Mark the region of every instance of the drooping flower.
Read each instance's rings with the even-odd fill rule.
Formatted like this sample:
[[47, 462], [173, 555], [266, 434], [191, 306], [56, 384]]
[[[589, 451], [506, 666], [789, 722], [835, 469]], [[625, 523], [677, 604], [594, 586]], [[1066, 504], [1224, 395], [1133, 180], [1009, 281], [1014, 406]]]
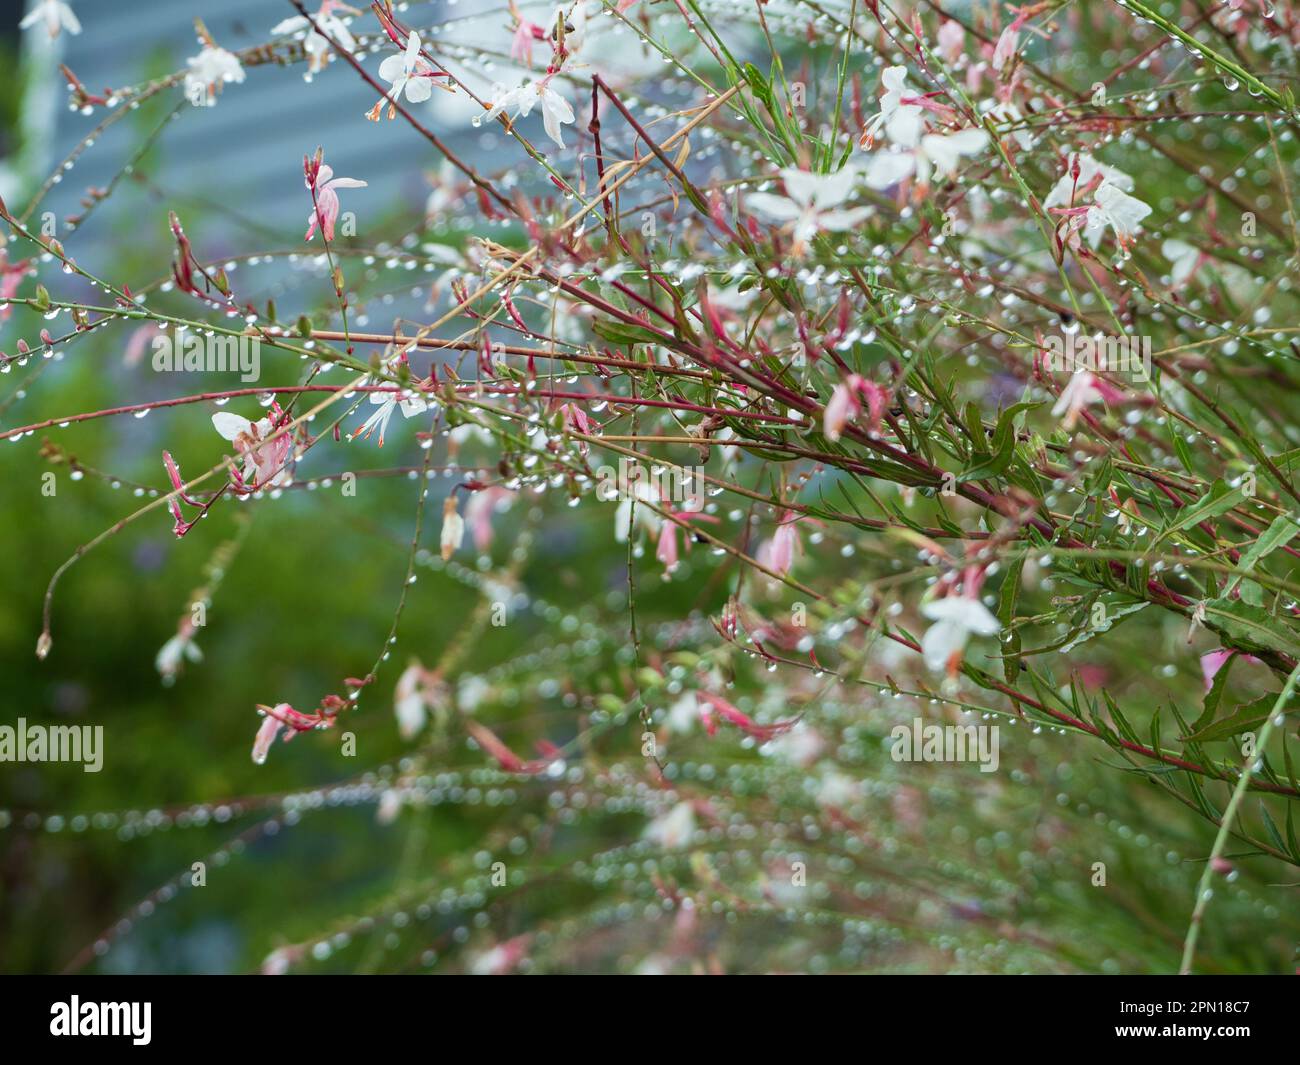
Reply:
[[196, 663], [202, 661], [203, 655], [194, 640], [195, 626], [186, 619], [176, 634], [166, 641], [156, 656], [155, 666], [165, 684], [170, 684], [180, 672], [184, 661]]
[[268, 439], [280, 428], [278, 407], [273, 415], [254, 422], [233, 413], [223, 411], [212, 415], [213, 426], [223, 438], [234, 443], [237, 452], [244, 457], [243, 487], [249, 489], [286, 484], [291, 480], [291, 474], [285, 467], [292, 450], [292, 443], [289, 433], [284, 433], [272, 440]]
[[277, 737], [282, 726], [280, 721], [273, 715], [267, 714], [263, 719], [256, 735], [251, 755], [253, 762], [259, 765], [264, 764], [268, 756], [270, 748]]
[[428, 711], [440, 712], [448, 706], [449, 695], [448, 688], [436, 671], [426, 669], [418, 660], [412, 659], [410, 664], [399, 677], [394, 692], [394, 711], [398, 725], [399, 735], [405, 740], [410, 740], [425, 727]]
[[300, 15], [285, 19], [271, 29], [272, 36], [286, 36], [310, 30], [303, 45], [308, 61], [308, 71], [303, 77], [309, 82], [313, 75], [324, 70], [334, 55], [330, 37], [342, 48], [350, 52], [356, 49], [356, 41], [347, 24], [334, 11], [339, 10], [355, 16], [361, 12], [336, 0], [324, 0], [314, 17], [315, 27], [312, 27], [312, 20]]
[[771, 538], [760, 545], [756, 554], [757, 561], [770, 571], [781, 577], [787, 576], [800, 547], [797, 524], [801, 517], [790, 511], [785, 511]]
[[747, 204], [776, 222], [791, 224], [796, 253], [800, 255], [819, 230], [842, 231], [850, 229], [872, 213], [871, 207], [840, 208], [852, 193], [858, 174], [857, 169], [849, 164], [833, 174], [816, 174], [795, 168], [784, 168], [780, 173], [786, 192], [784, 196], [765, 193], [752, 193], [747, 198]]
[[420, 56], [421, 40], [418, 32], [412, 31], [408, 34], [406, 47], [403, 53], [389, 56], [379, 66], [379, 77], [390, 84], [390, 89], [365, 116], [372, 121], [378, 121], [387, 101], [389, 119], [395, 118], [397, 102], [404, 96], [408, 102], [418, 104], [428, 100], [432, 92], [432, 66]]
[[463, 517], [457, 512], [457, 502], [454, 494], [449, 494], [444, 503], [442, 528], [440, 534], [440, 546], [441, 556], [444, 561], [449, 559], [461, 545], [464, 536], [465, 524]]
[[239, 60], [234, 54], [209, 42], [198, 55], [187, 59], [188, 70], [184, 82], [186, 96], [194, 106], [210, 107], [215, 106], [216, 100], [224, 84], [241, 83], [245, 80], [245, 73]]
[[[306, 242], [312, 240], [319, 223], [325, 241], [334, 241], [335, 227], [341, 206], [336, 189], [344, 188], [362, 188], [368, 186], [366, 181], [348, 178], [334, 178], [332, 168], [325, 163], [313, 168], [309, 163], [309, 175], [305, 183], [307, 188], [314, 191], [314, 203], [305, 237]], [[314, 170], [314, 179], [310, 175]]]
[[19, 29], [28, 29], [43, 20], [51, 40], [57, 38], [62, 29], [67, 29], [69, 33], [76, 35], [81, 33], [81, 24], [70, 6], [62, 0], [39, 0], [19, 23]]
[[545, 132], [561, 148], [565, 147], [562, 135], [562, 125], [574, 122], [575, 116], [571, 106], [564, 96], [550, 86], [551, 75], [537, 81], [526, 83], [501, 95], [484, 116], [484, 120], [490, 120], [504, 112], [508, 114], [513, 110], [516, 117], [526, 117], [539, 102], [542, 110]]
[[923, 604], [920, 612], [935, 623], [927, 629], [922, 639], [921, 648], [926, 666], [936, 672], [955, 667], [971, 635], [989, 636], [998, 634], [1001, 627], [999, 621], [978, 599], [966, 596], [950, 596]]

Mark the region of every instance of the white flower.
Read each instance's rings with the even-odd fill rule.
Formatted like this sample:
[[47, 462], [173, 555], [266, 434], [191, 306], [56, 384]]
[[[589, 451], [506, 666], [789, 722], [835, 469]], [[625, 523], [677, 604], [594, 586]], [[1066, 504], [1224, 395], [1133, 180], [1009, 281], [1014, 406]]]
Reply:
[[1000, 623], [977, 598], [950, 596], [923, 604], [921, 614], [935, 622], [924, 634], [921, 647], [926, 666], [935, 671], [943, 671], [954, 655], [963, 650], [971, 634], [985, 636], [996, 635], [1000, 630]]
[[314, 18], [316, 28], [312, 28], [311, 20], [303, 16], [294, 16], [282, 21], [271, 29], [272, 36], [287, 36], [310, 30], [303, 46], [308, 60], [308, 70], [303, 79], [310, 81], [313, 74], [324, 70], [334, 53], [329, 38], [348, 51], [355, 51], [356, 41], [345, 22], [331, 11], [333, 7], [342, 5], [326, 0]]
[[[1065, 174], [1060, 178], [1043, 203], [1044, 210], [1059, 206], [1072, 206], [1075, 189], [1084, 190], [1099, 173], [1103, 182], [1126, 192], [1132, 191], [1134, 184], [1132, 178], [1123, 172], [1098, 161], [1087, 153], [1071, 154], [1067, 164]], [[1077, 159], [1079, 170], [1077, 184], [1072, 172]]]
[[420, 56], [421, 39], [418, 32], [411, 31], [408, 36], [407, 44], [404, 54], [388, 56], [379, 66], [379, 77], [390, 83], [390, 91], [385, 95], [395, 104], [404, 93], [410, 103], [420, 103], [428, 100], [432, 92], [431, 79], [420, 75], [433, 70]]
[[456, 499], [455, 495], [449, 495], [444, 503], [443, 520], [440, 536], [440, 549], [443, 560], [448, 560], [462, 544], [465, 530], [465, 523], [463, 518], [456, 509]]
[[653, 820], [645, 829], [644, 837], [666, 850], [679, 849], [690, 844], [696, 828], [693, 806], [689, 801], [682, 801], [668, 812]]
[[1085, 407], [1104, 401], [1104, 394], [1098, 386], [1097, 379], [1092, 373], [1085, 370], [1077, 370], [1071, 376], [1070, 380], [1060, 394], [1051, 412], [1054, 417], [1062, 418], [1062, 425], [1067, 431], [1071, 430]]
[[916, 146], [910, 149], [875, 154], [868, 165], [865, 179], [868, 186], [879, 191], [887, 189], [915, 173], [918, 183], [923, 187], [928, 185], [932, 172], [942, 179], [954, 173], [962, 156], [975, 155], [982, 151], [988, 140], [986, 132], [978, 129], [968, 129], [947, 135], [927, 134], [920, 137]]
[[780, 171], [786, 192], [785, 196], [756, 192], [747, 197], [748, 205], [775, 221], [793, 224], [793, 238], [797, 248], [803, 248], [819, 230], [840, 231], [849, 229], [871, 214], [871, 207], [839, 209], [852, 192], [858, 176], [857, 168], [847, 165], [837, 173], [821, 175], [789, 167]]
[[[648, 503], [659, 505], [662, 501], [657, 491], [643, 478], [638, 478], [625, 487], [623, 495], [615, 514], [615, 538], [618, 543], [626, 543], [632, 531], [633, 520], [642, 525], [653, 535], [658, 532], [662, 520], [657, 512], [644, 504]], [[634, 500], [636, 504], [634, 514]]]
[[1162, 254], [1171, 262], [1171, 279], [1174, 286], [1181, 286], [1193, 273], [1200, 260], [1201, 253], [1199, 248], [1176, 239], [1168, 239], [1162, 245]]
[[906, 68], [900, 65], [884, 69], [881, 81], [886, 90], [881, 97], [881, 110], [866, 127], [861, 138], [862, 147], [871, 147], [877, 132], [883, 126], [888, 137], [898, 143], [914, 147], [922, 131], [924, 110], [921, 106], [902, 102], [904, 95], [915, 95], [906, 83]]
[[194, 106], [213, 107], [222, 85], [228, 83], [242, 83], [245, 79], [245, 73], [237, 57], [232, 53], [220, 47], [210, 45], [204, 47], [198, 56], [187, 58], [188, 71], [185, 77], [184, 86], [187, 97]]
[[1141, 222], [1153, 210], [1148, 204], [1129, 195], [1115, 186], [1105, 182], [1098, 187], [1094, 196], [1094, 205], [1089, 208], [1085, 217], [1084, 234], [1091, 246], [1095, 247], [1108, 226], [1114, 230], [1116, 239], [1121, 248], [1127, 248], [1133, 243]]
[[562, 137], [562, 125], [574, 122], [574, 113], [571, 106], [565, 98], [550, 86], [548, 77], [535, 82], [529, 82], [505, 93], [495, 101], [485, 116], [485, 120], [491, 120], [501, 113], [514, 109], [518, 117], [526, 117], [540, 100], [546, 134], [560, 147], [565, 147]]
[[19, 23], [20, 29], [28, 29], [43, 19], [51, 39], [56, 38], [62, 29], [66, 29], [73, 35], [81, 33], [81, 24], [68, 4], [59, 0], [39, 0]]
[[399, 677], [394, 692], [394, 711], [398, 723], [399, 735], [404, 739], [409, 740], [419, 733], [424, 727], [427, 717], [427, 671], [417, 662], [413, 662]]
[[378, 429], [378, 447], [384, 447], [386, 430], [393, 413], [400, 407], [404, 417], [408, 419], [429, 409], [429, 403], [417, 393], [403, 390], [392, 390], [369, 393], [369, 402], [380, 407], [360, 427], [351, 434], [350, 439], [354, 439], [359, 436], [363, 439], [367, 439]]
[[155, 661], [156, 668], [165, 683], [171, 683], [180, 670], [184, 660], [197, 663], [202, 660], [202, 653], [190, 635], [177, 634], [167, 641], [158, 652]]

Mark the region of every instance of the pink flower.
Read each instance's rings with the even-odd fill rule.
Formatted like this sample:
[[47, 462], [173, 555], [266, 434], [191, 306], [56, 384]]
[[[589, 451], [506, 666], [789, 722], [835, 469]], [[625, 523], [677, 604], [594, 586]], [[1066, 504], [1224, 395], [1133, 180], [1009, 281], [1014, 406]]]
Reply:
[[307, 172], [306, 187], [314, 192], [312, 212], [309, 216], [309, 225], [304, 240], [311, 241], [319, 222], [325, 241], [333, 241], [335, 233], [335, 224], [340, 211], [340, 203], [336, 189], [366, 187], [367, 182], [349, 178], [333, 178], [332, 168], [319, 162], [319, 152], [315, 163], [305, 159], [305, 168]]
[[657, 560], [663, 564], [666, 572], [671, 573], [679, 565], [679, 554], [676, 522], [664, 521], [661, 526], [656, 553]]
[[1069, 432], [1088, 406], [1103, 402], [1108, 405], [1113, 405], [1126, 401], [1125, 393], [1114, 385], [1086, 370], [1076, 370], [1067, 384], [1062, 390], [1051, 412], [1053, 416], [1061, 418], [1061, 426]]
[[263, 720], [256, 735], [251, 757], [256, 764], [260, 765], [265, 763], [271, 746], [277, 737], [282, 726], [280, 721], [269, 713]]
[[772, 537], [760, 546], [757, 553], [757, 561], [771, 572], [781, 577], [786, 576], [790, 570], [800, 546], [796, 525], [800, 517], [786, 510]]
[[823, 419], [824, 435], [833, 442], [838, 441], [847, 422], [863, 413], [862, 400], [866, 400], [869, 416], [869, 431], [875, 432], [886, 408], [887, 392], [883, 387], [856, 374], [852, 374], [843, 382], [836, 385], [825, 407]]
[[255, 423], [229, 412], [219, 412], [211, 417], [213, 426], [222, 437], [234, 443], [236, 451], [244, 457], [242, 477], [236, 487], [242, 491], [288, 483], [292, 474], [285, 468], [292, 449], [292, 442], [287, 432], [269, 440], [289, 419], [275, 404], [271, 417], [261, 419]]
[[7, 252], [0, 248], [0, 321], [7, 320], [13, 311], [8, 301], [16, 295], [19, 286], [30, 271], [29, 267], [30, 259], [11, 264], [8, 261]]
[[258, 765], [265, 763], [270, 748], [283, 728], [285, 742], [290, 741], [298, 732], [307, 731], [323, 726], [328, 727], [334, 723], [329, 710], [318, 711], [315, 715], [302, 714], [287, 703], [281, 703], [271, 707], [259, 704], [258, 708], [265, 716], [256, 735], [251, 758]]
[[686, 544], [688, 551], [690, 546], [689, 527], [686, 523], [691, 521], [718, 522], [718, 517], [700, 514], [697, 510], [689, 508], [670, 512], [671, 517], [678, 520], [665, 520], [660, 524], [656, 558], [664, 565], [666, 573], [672, 573], [679, 564], [678, 534], [680, 524], [688, 533]]
[[532, 62], [532, 46], [534, 41], [540, 41], [545, 39], [545, 31], [541, 26], [521, 18], [518, 23], [513, 34], [510, 54], [511, 58], [530, 66]]
[[[570, 402], [563, 404], [560, 408], [563, 420], [563, 424], [566, 429], [586, 435], [592, 435], [593, 426], [587, 412], [575, 403]], [[589, 454], [589, 445], [584, 441], [579, 441], [579, 450], [582, 455]]]
[[963, 55], [965, 36], [965, 31], [961, 24], [953, 20], [947, 20], [941, 26], [938, 32], [938, 42], [940, 55], [946, 62], [955, 64]]
[[[1225, 649], [1220, 649], [1201, 655], [1200, 660], [1206, 692], [1212, 688], [1216, 676], [1226, 663], [1239, 652]], [[1242, 659], [1249, 662], [1258, 663], [1259, 659], [1247, 654], [1239, 654]]]
[[1010, 10], [1016, 12], [1016, 17], [1001, 33], [995, 46], [992, 61], [994, 69], [1000, 71], [1017, 52], [1020, 33], [1025, 23], [1048, 6], [1045, 2], [1016, 8], [1011, 6]]
[[771, 725], [761, 725], [724, 699], [710, 693], [701, 691], [696, 694], [698, 699], [707, 704], [701, 711], [701, 716], [707, 732], [710, 736], [716, 734], [717, 726], [713, 716], [716, 715], [748, 735], [761, 741], [770, 740], [792, 729], [798, 723], [799, 717], [777, 722]]

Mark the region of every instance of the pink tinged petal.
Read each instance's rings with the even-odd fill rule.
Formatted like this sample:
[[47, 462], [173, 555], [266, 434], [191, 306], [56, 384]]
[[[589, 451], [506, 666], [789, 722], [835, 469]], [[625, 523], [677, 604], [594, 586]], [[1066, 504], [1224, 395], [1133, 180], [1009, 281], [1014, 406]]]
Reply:
[[271, 746], [277, 737], [281, 728], [281, 722], [269, 713], [263, 720], [256, 735], [252, 751], [252, 759], [254, 763], [260, 765], [265, 763]]
[[793, 522], [787, 522], [778, 526], [772, 540], [769, 568], [774, 572], [781, 576], [787, 575], [791, 568], [797, 543], [797, 533]]
[[670, 521], [665, 521], [661, 527], [656, 554], [657, 560], [663, 564], [667, 572], [672, 572], [677, 566], [679, 562], [677, 527], [675, 523]]
[[1002, 31], [995, 46], [992, 62], [994, 69], [1000, 71], [1016, 52], [1020, 33], [1019, 26], [1014, 22]]
[[440, 537], [440, 544], [441, 556], [444, 561], [448, 560], [461, 545], [464, 537], [465, 523], [463, 517], [456, 511], [456, 499], [454, 495], [448, 497], [444, 503], [442, 527]]
[[860, 410], [852, 386], [844, 382], [836, 385], [824, 411], [823, 430], [826, 437], [834, 443], [840, 439], [844, 427], [851, 415], [855, 415]]
[[950, 63], [956, 62], [962, 54], [965, 40], [965, 30], [960, 24], [952, 20], [948, 20], [943, 23], [937, 34], [940, 51], [946, 61]]
[[1205, 654], [1200, 657], [1200, 663], [1203, 674], [1205, 688], [1207, 692], [1211, 689], [1215, 678], [1224, 665], [1233, 655], [1233, 651], [1223, 650], [1217, 650]]

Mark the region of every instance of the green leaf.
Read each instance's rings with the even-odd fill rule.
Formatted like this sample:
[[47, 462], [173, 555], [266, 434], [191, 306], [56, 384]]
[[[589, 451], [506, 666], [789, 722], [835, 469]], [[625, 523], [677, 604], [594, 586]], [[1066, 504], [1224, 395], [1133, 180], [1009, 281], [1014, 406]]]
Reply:
[[1201, 743], [1230, 738], [1243, 733], [1257, 730], [1267, 719], [1277, 700], [1277, 694], [1273, 693], [1239, 706], [1233, 714], [1216, 722], [1209, 726], [1184, 738], [1184, 742], [1196, 742]]
[[1161, 531], [1153, 546], [1153, 550], [1161, 544], [1167, 537], [1228, 511], [1242, 502], [1247, 498], [1244, 485], [1229, 490], [1221, 480], [1215, 480], [1206, 499], [1195, 505], [1181, 509], [1173, 523]]
[[1274, 520], [1242, 557], [1237, 566], [1238, 573], [1223, 593], [1224, 598], [1229, 598], [1244, 576], [1252, 572], [1257, 564], [1273, 551], [1285, 546], [1300, 531], [1300, 527], [1290, 515], [1282, 515]]
[[1264, 650], [1278, 652], [1294, 657], [1300, 656], [1300, 643], [1281, 619], [1274, 617], [1262, 608], [1237, 600], [1216, 599], [1205, 605], [1205, 625], [1221, 636], [1226, 643], [1240, 650]]

